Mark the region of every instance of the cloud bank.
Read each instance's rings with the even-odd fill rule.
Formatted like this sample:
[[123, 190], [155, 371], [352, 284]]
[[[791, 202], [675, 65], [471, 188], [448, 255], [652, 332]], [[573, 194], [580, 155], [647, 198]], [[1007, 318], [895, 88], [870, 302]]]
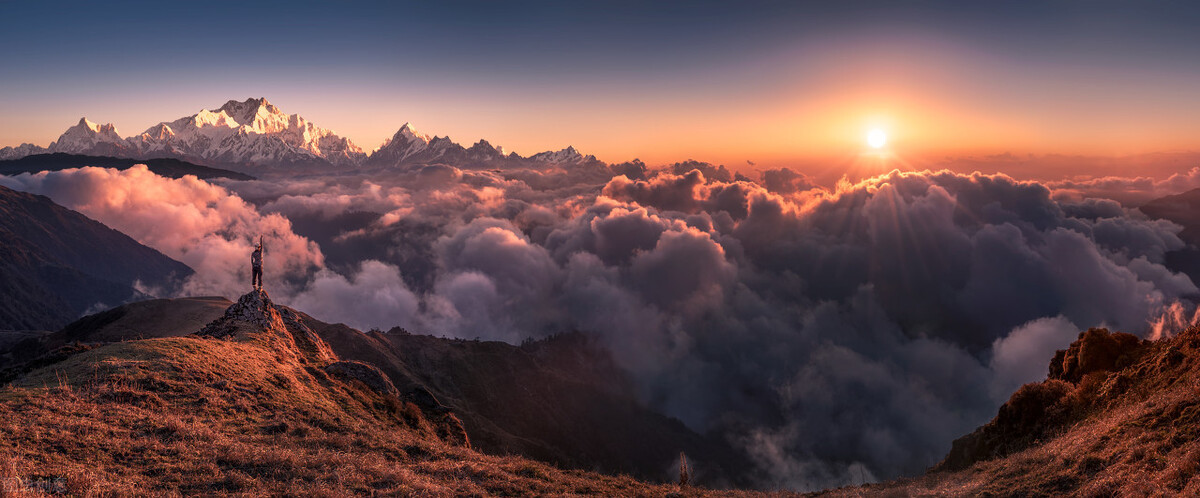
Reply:
[[274, 182], [170, 180], [137, 168], [119, 172], [92, 168], [0, 178], [4, 185], [49, 196], [192, 266], [198, 272], [187, 291], [235, 296], [244, 290], [251, 239], [268, 236], [268, 286], [277, 298], [322, 319], [364, 328], [402, 326], [416, 332], [514, 342], [576, 329], [593, 335], [634, 376], [644, 402], [698, 430], [726, 437], [757, 464], [754, 476], [763, 487], [808, 490], [919, 473], [946, 453], [952, 440], [988, 420], [1014, 387], [1043, 377], [1053, 350], [1067, 345], [1081, 328], [1103, 325], [1144, 335], [1158, 330], [1152, 321], [1168, 312], [1186, 318], [1180, 301], [1199, 292], [1189, 277], [1166, 268], [1165, 254], [1183, 247], [1178, 227], [1083, 192], [1104, 192], [1093, 184], [1046, 185], [993, 175], [940, 172], [892, 173], [827, 190], [789, 169], [764, 172], [757, 181], [705, 163], [688, 162], [653, 171], [638, 162], [615, 165], [548, 166], [542, 169], [474, 171], [439, 165], [371, 174]]

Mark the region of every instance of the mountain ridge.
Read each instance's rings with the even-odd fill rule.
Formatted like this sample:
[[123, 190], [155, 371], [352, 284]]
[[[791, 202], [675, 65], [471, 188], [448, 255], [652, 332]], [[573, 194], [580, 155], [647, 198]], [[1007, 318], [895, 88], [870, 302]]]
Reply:
[[[254, 291], [233, 302], [220, 297], [156, 299], [132, 303], [77, 320], [55, 333], [28, 339], [5, 350], [0, 344], [0, 383], [97, 347], [127, 341], [171, 339], [189, 335], [255, 343], [297, 363], [318, 364], [332, 360], [361, 363], [371, 368], [347, 364], [336, 368], [364, 372], [370, 382], [436, 416], [452, 411], [473, 448], [492, 455], [518, 455], [566, 468], [619, 473], [659, 482], [672, 480], [672, 462], [682, 450], [691, 458], [698, 479], [710, 486], [748, 485], [738, 477], [747, 469], [722, 442], [693, 433], [680, 422], [649, 411], [636, 401], [632, 385], [616, 368], [609, 356], [576, 332], [518, 346], [495, 342], [466, 341], [411, 334], [403, 330], [361, 332], [340, 324], [328, 324], [289, 307], [271, 304], [265, 293]], [[278, 331], [264, 336], [262, 330]]]
[[81, 214], [56, 204], [47, 197], [25, 193], [0, 186], [0, 251], [0, 329], [56, 329], [89, 311], [149, 297], [137, 289], [140, 285], [169, 289], [192, 273], [192, 269], [129, 237]]
[[0, 148], [0, 159], [17, 159], [34, 154], [64, 153], [140, 159], [157, 158], [173, 158], [208, 166], [233, 168], [245, 172], [269, 169], [321, 169], [348, 170], [365, 167], [400, 167], [438, 163], [474, 168], [495, 167], [568, 165], [599, 161], [594, 156], [581, 154], [572, 146], [556, 151], [547, 151], [524, 157], [482, 140], [466, 148], [447, 137], [417, 133], [410, 123], [404, 124], [378, 148], [368, 153], [347, 138], [319, 126], [296, 114], [287, 114], [261, 96], [242, 101], [230, 100], [216, 109], [203, 109], [192, 115], [152, 125], [141, 133], [122, 138], [113, 124], [97, 124], [83, 117], [47, 147], [28, 144]]
[[11, 175], [85, 167], [88, 166], [123, 170], [142, 163], [152, 172], [160, 176], [172, 178], [180, 178], [185, 175], [192, 175], [204, 180], [219, 178], [226, 178], [234, 180], [252, 180], [256, 177], [234, 171], [198, 165], [172, 158], [138, 159], [72, 154], [59, 152], [28, 155], [17, 159], [0, 159], [0, 175]]

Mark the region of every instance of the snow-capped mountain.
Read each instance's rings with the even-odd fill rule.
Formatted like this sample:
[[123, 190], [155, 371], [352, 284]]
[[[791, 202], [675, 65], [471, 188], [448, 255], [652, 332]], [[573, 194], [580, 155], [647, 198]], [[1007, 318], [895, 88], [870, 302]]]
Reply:
[[588, 161], [596, 161], [595, 157], [591, 155], [584, 156], [580, 153], [573, 146], [569, 146], [559, 151], [548, 151], [535, 154], [528, 159], [539, 162], [557, 164], [576, 164]]
[[405, 123], [399, 130], [368, 158], [366, 166], [398, 166], [418, 164], [438, 163], [449, 164], [461, 167], [476, 167], [493, 166], [506, 159], [502, 148], [495, 147], [483, 139], [469, 148], [465, 148], [446, 137], [431, 136], [418, 132], [409, 123]]
[[491, 145], [487, 140], [481, 140], [467, 149], [446, 137], [431, 136], [418, 132], [411, 124], [406, 123], [389, 139], [366, 160], [365, 165], [389, 167], [436, 163], [440, 163], [469, 168], [527, 166], [540, 167], [548, 165], [571, 165], [597, 160], [594, 156], [581, 154], [571, 146], [559, 151], [547, 151], [526, 158], [513, 153], [505, 154], [502, 147]]
[[0, 149], [0, 160], [19, 159], [30, 155], [47, 153], [49, 151], [44, 147], [28, 143], [23, 143], [17, 147], [7, 146]]
[[315, 165], [328, 164], [343, 167], [356, 167], [366, 156], [358, 146], [331, 131], [317, 126], [296, 114], [287, 115], [263, 98], [240, 101], [231, 100], [217, 110], [202, 110], [194, 115], [154, 125], [141, 134], [127, 139], [139, 157], [169, 156], [217, 164], [256, 166]]
[[286, 114], [262, 97], [243, 101], [230, 100], [217, 109], [200, 111], [190, 116], [159, 123], [134, 136], [122, 138], [112, 124], [99, 125], [84, 118], [65, 132], [46, 149], [29, 143], [0, 149], [0, 159], [15, 159], [34, 154], [53, 152], [141, 159], [171, 157], [205, 165], [252, 171], [281, 167], [352, 168], [363, 166], [392, 168], [435, 163], [447, 164], [462, 168], [547, 167], [598, 162], [594, 156], [582, 154], [572, 147], [523, 157], [482, 140], [466, 148], [447, 137], [431, 136], [419, 132], [407, 122], [378, 149], [369, 155], [351, 141], [327, 129], [319, 127], [296, 114]]
[[130, 148], [125, 139], [121, 138], [113, 124], [96, 124], [82, 117], [77, 124], [69, 128], [54, 142], [48, 148], [48, 152], [63, 152], [67, 153], [112, 156], [123, 156], [128, 154]]

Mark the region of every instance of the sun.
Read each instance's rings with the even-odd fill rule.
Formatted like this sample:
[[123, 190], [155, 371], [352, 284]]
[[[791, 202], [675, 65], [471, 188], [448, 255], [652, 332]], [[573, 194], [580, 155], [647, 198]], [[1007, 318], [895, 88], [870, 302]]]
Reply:
[[871, 148], [878, 149], [886, 145], [888, 138], [886, 133], [881, 129], [876, 128], [869, 131], [867, 135], [867, 143]]

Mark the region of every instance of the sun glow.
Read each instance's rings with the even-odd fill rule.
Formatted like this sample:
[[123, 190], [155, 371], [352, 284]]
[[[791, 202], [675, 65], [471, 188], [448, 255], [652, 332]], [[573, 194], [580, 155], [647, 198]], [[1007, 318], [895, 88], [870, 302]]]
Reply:
[[878, 149], [886, 145], [888, 137], [883, 130], [877, 128], [869, 131], [867, 135], [867, 143], [871, 148]]

